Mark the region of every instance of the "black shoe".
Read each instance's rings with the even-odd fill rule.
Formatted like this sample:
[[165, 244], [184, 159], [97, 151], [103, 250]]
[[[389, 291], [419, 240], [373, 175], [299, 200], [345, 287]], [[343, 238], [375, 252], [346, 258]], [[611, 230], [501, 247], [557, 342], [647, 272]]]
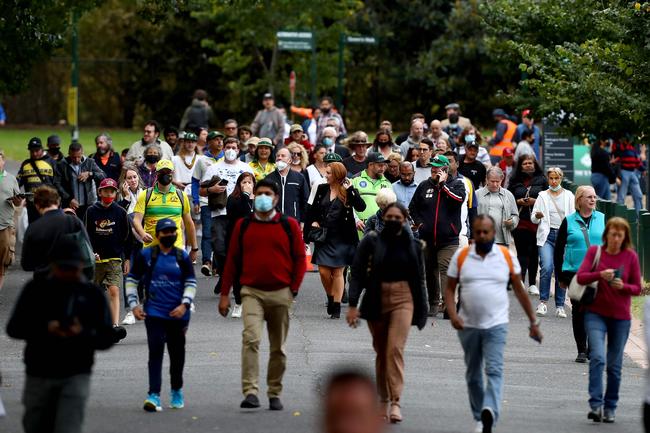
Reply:
[[430, 317], [436, 317], [438, 313], [438, 305], [430, 305], [428, 313], [429, 318]]
[[332, 310], [334, 301], [333, 300], [333, 296], [327, 296], [327, 314], [330, 315], [332, 314]]
[[588, 419], [590, 419], [594, 421], [595, 422], [601, 422], [602, 420], [602, 411], [601, 407], [596, 409], [592, 409], [588, 414]]
[[212, 267], [211, 262], [207, 261], [205, 262], [204, 262], [201, 268], [201, 273], [205, 276], [209, 277], [212, 276]]
[[344, 288], [344, 289], [341, 302], [343, 304], [348, 304], [349, 300], [348, 293], [347, 289]]
[[494, 420], [492, 411], [490, 409], [486, 408], [481, 413], [481, 419], [483, 426], [483, 433], [492, 433], [492, 428]]
[[575, 360], [576, 363], [587, 363], [588, 359], [588, 357], [586, 353], [579, 353]]
[[127, 333], [126, 329], [122, 326], [118, 325], [114, 325], [113, 329], [114, 339], [116, 343], [120, 341], [126, 337]]
[[269, 409], [272, 410], [276, 411], [283, 410], [283, 406], [280, 399], [277, 397], [271, 397], [269, 400]]
[[341, 307], [341, 303], [339, 302], [333, 302], [331, 311], [330, 315], [330, 319], [340, 319]]
[[613, 409], [609, 409], [605, 408], [604, 411], [602, 421], [605, 423], [614, 423], [615, 421], [615, 412]]
[[240, 407], [243, 408], [250, 409], [259, 408], [260, 404], [259, 400], [257, 396], [253, 394], [248, 394], [242, 402], [241, 401]]

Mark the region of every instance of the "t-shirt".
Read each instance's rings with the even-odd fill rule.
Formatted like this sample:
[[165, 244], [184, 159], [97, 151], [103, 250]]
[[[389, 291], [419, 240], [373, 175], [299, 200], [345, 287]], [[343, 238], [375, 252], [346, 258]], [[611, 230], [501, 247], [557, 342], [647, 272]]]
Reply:
[[346, 167], [347, 171], [349, 177], [351, 177], [362, 171], [366, 169], [368, 164], [366, 159], [360, 162], [355, 159], [354, 160], [354, 156], [349, 156], [342, 161], [343, 165]]
[[174, 180], [186, 184], [191, 184], [191, 180], [194, 169], [196, 162], [200, 159], [200, 155], [195, 154], [191, 156], [187, 156], [183, 157], [179, 155], [175, 155], [172, 160], [174, 167]]
[[414, 183], [419, 184], [425, 181], [431, 177], [431, 167], [429, 166], [422, 167], [419, 160], [412, 162], [412, 164], [414, 171]]
[[14, 207], [12, 203], [9, 199], [15, 196], [20, 192], [17, 180], [12, 174], [3, 171], [0, 175], [0, 230], [4, 230], [8, 227], [14, 227]]
[[[226, 192], [228, 196], [233, 192], [238, 178], [243, 172], [253, 173], [252, 168], [247, 164], [239, 160], [235, 160], [234, 163], [230, 164], [225, 161], [221, 161], [208, 167], [203, 176], [201, 182], [211, 179], [215, 175], [219, 176], [222, 179], [227, 179], [228, 183], [226, 186]], [[212, 217], [220, 216], [228, 214], [225, 207], [222, 209], [214, 210], [210, 213]]]
[[182, 229], [183, 225], [182, 216], [190, 212], [190, 203], [187, 194], [182, 193], [183, 199], [183, 203], [181, 203], [174, 186], [170, 186], [170, 190], [167, 193], [159, 192], [157, 183], [153, 189], [149, 202], [145, 203], [148, 190], [144, 190], [138, 194], [138, 197], [134, 212], [143, 214], [144, 230], [154, 238], [152, 242], [143, 244], [146, 247], [158, 244], [155, 234], [155, 228], [158, 221], [164, 218], [169, 218], [173, 220], [178, 228], [178, 237], [175, 246], [178, 248], [184, 249], [185, 244], [184, 233]]
[[[460, 272], [460, 300], [461, 304], [459, 315], [467, 328], [488, 329], [498, 325], [508, 323], [509, 300], [506, 288], [510, 278], [509, 266], [500, 247], [494, 244], [491, 251], [483, 258], [476, 253], [475, 246], [471, 245]], [[463, 249], [459, 248], [450, 261], [447, 276], [451, 278], [458, 278], [458, 257]], [[518, 260], [508, 251], [512, 260], [514, 273], [519, 274], [521, 270]]]
[[461, 160], [461, 162], [458, 171], [460, 173], [467, 178], [471, 180], [475, 189], [479, 189], [483, 183], [484, 185], [486, 178], [486, 170], [485, 165], [476, 160], [468, 164]]

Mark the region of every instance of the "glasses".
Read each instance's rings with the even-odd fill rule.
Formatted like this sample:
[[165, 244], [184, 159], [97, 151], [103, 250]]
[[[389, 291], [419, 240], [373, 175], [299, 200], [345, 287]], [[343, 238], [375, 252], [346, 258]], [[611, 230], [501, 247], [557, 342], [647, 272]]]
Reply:
[[223, 129], [228, 130], [234, 130], [238, 128], [236, 127], [226, 127]]
[[431, 150], [428, 148], [418, 148], [417, 150], [420, 152], [427, 152]]
[[301, 156], [301, 153], [299, 152], [292, 152], [291, 155], [294, 156]]

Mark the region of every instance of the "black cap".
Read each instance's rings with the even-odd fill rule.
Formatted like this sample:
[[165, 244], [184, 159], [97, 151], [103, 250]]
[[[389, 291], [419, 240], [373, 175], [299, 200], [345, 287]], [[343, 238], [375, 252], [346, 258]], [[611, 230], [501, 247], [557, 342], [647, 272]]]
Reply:
[[374, 163], [388, 163], [388, 162], [382, 154], [378, 152], [372, 152], [368, 155], [367, 160], [367, 164]]
[[56, 144], [56, 145], [60, 145], [61, 143], [61, 138], [57, 135], [56, 134], [49, 136], [47, 139], [47, 144], [48, 146]]
[[41, 140], [39, 137], [34, 137], [30, 139], [28, 143], [28, 150], [36, 149], [39, 148], [43, 148]]
[[263, 95], [263, 99], [274, 99], [274, 98], [272, 94], [273, 93], [266, 93]]

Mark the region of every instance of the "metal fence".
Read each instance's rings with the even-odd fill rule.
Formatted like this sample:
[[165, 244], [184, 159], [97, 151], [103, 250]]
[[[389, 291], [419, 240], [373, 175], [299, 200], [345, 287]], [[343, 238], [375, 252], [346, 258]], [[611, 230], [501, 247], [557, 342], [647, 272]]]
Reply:
[[[644, 281], [650, 280], [650, 210], [642, 209], [637, 216], [635, 209], [630, 209], [625, 205], [607, 200], [603, 200], [599, 199], [597, 203], [597, 210], [604, 213], [606, 221], [613, 217], [621, 217], [627, 220], [631, 228], [632, 243], [639, 257], [642, 277]], [[571, 191], [575, 194], [576, 190], [579, 186], [568, 180], [563, 180], [563, 187]], [[649, 278], [644, 278], [647, 274]]]

